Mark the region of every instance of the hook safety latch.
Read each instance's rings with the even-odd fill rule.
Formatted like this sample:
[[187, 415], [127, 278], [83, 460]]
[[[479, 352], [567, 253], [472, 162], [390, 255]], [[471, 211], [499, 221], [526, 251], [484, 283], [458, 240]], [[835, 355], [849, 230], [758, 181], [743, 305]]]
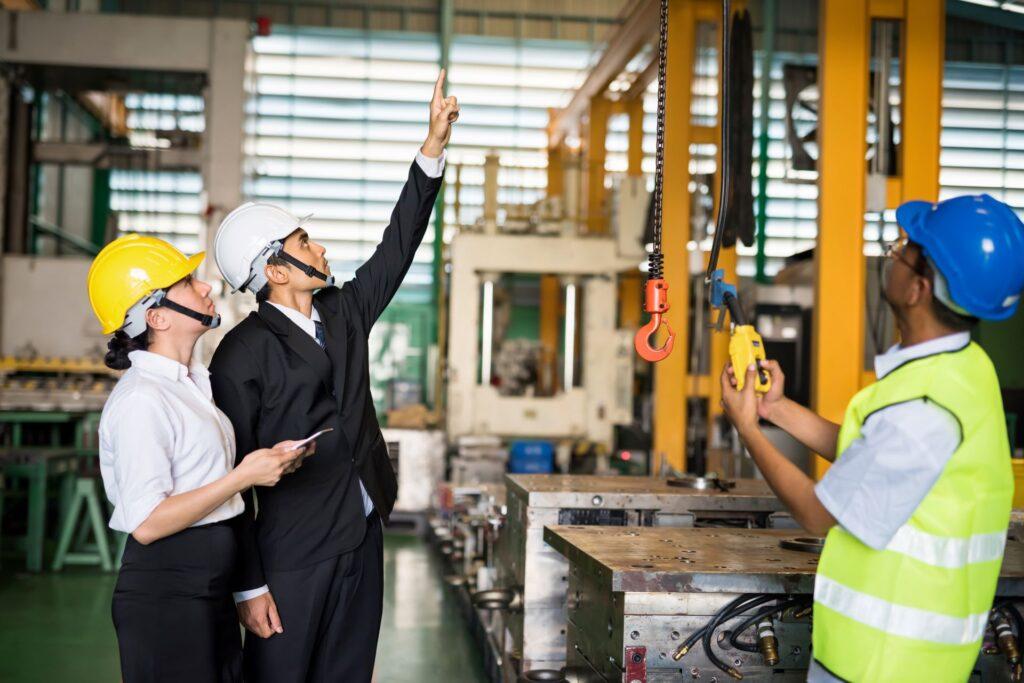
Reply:
[[[651, 317], [649, 322], [638, 330], [634, 338], [634, 345], [637, 352], [642, 358], [650, 362], [658, 362], [668, 357], [674, 346], [674, 333], [666, 320], [662, 317], [670, 308], [667, 295], [668, 285], [664, 279], [652, 279], [647, 281], [646, 288], [644, 309]], [[665, 326], [668, 336], [664, 346], [660, 348], [653, 347], [650, 340], [662, 325]]]

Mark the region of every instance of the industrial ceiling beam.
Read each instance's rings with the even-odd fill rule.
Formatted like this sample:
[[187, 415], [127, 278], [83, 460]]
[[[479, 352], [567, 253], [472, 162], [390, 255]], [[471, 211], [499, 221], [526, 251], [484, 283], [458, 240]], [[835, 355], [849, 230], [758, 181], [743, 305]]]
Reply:
[[37, 163], [82, 166], [87, 166], [98, 169], [146, 169], [199, 171], [201, 167], [201, 153], [199, 149], [172, 148], [168, 149], [131, 147], [124, 145], [95, 143], [36, 142], [33, 146], [33, 161]]
[[642, 98], [648, 87], [657, 78], [659, 64], [658, 55], [654, 54], [649, 64], [637, 76], [624, 96], [625, 101]]
[[947, 0], [945, 9], [947, 16], [969, 20], [1024, 32], [1024, 14], [1017, 12], [979, 4], [965, 0]]
[[592, 99], [605, 91], [610, 83], [622, 72], [644, 44], [650, 41], [657, 31], [660, 6], [658, 0], [636, 0], [630, 13], [617, 30], [608, 37], [608, 46], [598, 62], [590, 71], [586, 80], [576, 92], [567, 107], [560, 111], [549, 128], [549, 146], [558, 146], [568, 133], [577, 130], [580, 119], [588, 110]]

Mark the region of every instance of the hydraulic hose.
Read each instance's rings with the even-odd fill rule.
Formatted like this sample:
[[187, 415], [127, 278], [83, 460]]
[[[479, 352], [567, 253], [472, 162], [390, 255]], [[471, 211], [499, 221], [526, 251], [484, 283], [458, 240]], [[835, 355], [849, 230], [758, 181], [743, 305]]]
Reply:
[[702, 638], [702, 643], [705, 655], [712, 664], [731, 677], [740, 681], [744, 677], [737, 669], [724, 663], [713, 650], [712, 643], [712, 638], [719, 625], [745, 610], [753, 608], [777, 598], [771, 595], [756, 596], [743, 604], [730, 610], [722, 610], [716, 614], [705, 628]]
[[735, 611], [741, 611], [747, 608], [747, 603], [766, 597], [756, 594], [743, 594], [726, 605], [717, 612], [707, 624], [691, 633], [675, 652], [673, 658], [678, 662], [690, 650], [703, 635], [708, 628], [720, 614], [725, 613], [731, 614]]
[[730, 633], [728, 640], [730, 647], [753, 653], [759, 652], [758, 646], [740, 641], [739, 637], [748, 629], [766, 616], [771, 616], [783, 612], [787, 609], [806, 603], [808, 600], [801, 598], [796, 598], [787, 600], [765, 609], [761, 610], [743, 621]]

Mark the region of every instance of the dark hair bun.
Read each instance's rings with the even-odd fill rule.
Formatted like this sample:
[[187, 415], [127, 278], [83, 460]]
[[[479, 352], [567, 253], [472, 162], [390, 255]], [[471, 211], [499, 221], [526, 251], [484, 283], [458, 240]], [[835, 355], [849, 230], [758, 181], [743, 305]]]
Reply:
[[126, 370], [132, 365], [128, 355], [131, 351], [146, 350], [148, 346], [148, 331], [133, 338], [128, 336], [124, 331], [116, 331], [108, 342], [108, 349], [104, 360], [107, 367], [116, 370]]

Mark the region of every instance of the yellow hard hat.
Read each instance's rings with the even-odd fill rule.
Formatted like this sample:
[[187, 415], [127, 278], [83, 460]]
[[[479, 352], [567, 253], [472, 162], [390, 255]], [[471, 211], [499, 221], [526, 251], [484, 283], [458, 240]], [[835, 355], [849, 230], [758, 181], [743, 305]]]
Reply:
[[153, 237], [129, 234], [115, 240], [102, 249], [93, 261], [88, 274], [87, 285], [90, 302], [94, 312], [101, 324], [103, 333], [109, 334], [123, 327], [129, 309], [155, 291], [166, 289], [195, 271], [204, 259], [204, 252], [188, 257], [166, 241]]

